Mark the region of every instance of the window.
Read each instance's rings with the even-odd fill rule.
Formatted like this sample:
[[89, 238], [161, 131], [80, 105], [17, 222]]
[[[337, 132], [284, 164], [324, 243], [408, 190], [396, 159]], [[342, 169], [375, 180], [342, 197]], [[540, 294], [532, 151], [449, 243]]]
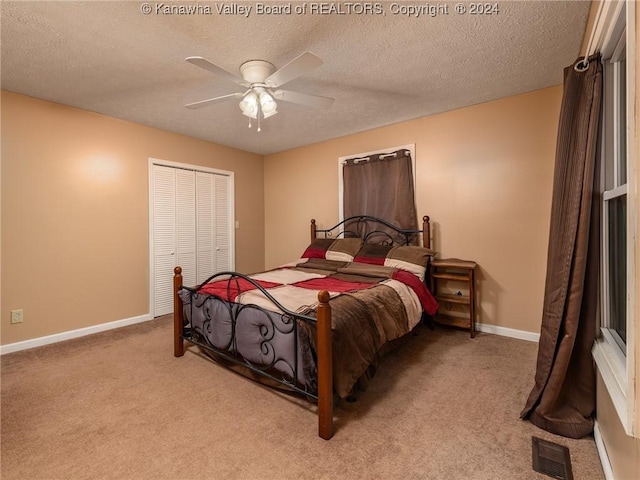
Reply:
[[612, 56], [604, 61], [604, 75], [603, 122], [601, 160], [604, 172], [603, 213], [603, 294], [604, 306], [602, 327], [608, 330], [622, 352], [626, 355], [627, 321], [627, 179], [627, 115], [628, 111], [626, 89], [626, 32], [623, 30]]
[[634, 104], [637, 100], [635, 71], [637, 43], [635, 25], [636, 1], [611, 1], [600, 4], [593, 35], [603, 60], [603, 96], [600, 144], [602, 231], [600, 327], [593, 350], [593, 357], [622, 424], [627, 434], [640, 438], [640, 384], [637, 380], [637, 360], [639, 345], [637, 334], [636, 306], [639, 301], [635, 251], [638, 247], [638, 233], [636, 223], [638, 204], [637, 189], [632, 175], [636, 175], [637, 147], [633, 142], [636, 123]]
[[339, 217], [341, 221], [350, 216], [357, 215], [369, 215], [381, 218], [402, 228], [409, 229], [417, 229], [417, 218], [415, 200], [415, 145], [407, 145], [378, 151], [342, 157], [338, 158], [339, 178]]

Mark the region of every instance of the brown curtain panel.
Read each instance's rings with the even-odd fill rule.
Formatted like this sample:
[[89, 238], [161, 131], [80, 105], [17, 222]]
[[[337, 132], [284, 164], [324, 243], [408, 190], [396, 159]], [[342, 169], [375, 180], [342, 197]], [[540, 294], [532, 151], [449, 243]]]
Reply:
[[600, 247], [600, 227], [596, 157], [602, 89], [602, 67], [598, 57], [592, 57], [585, 72], [577, 72], [572, 65], [564, 69], [564, 86], [558, 134], [554, 179], [546, 280], [542, 323], [534, 385], [521, 416], [544, 430], [567, 437], [580, 438], [592, 432], [595, 403], [595, 374], [591, 354], [591, 350], [595, 336], [598, 310], [598, 290]]
[[343, 210], [344, 218], [359, 215], [367, 215], [381, 218], [402, 229], [414, 230], [418, 229], [411, 156], [409, 150], [401, 150], [388, 154], [372, 155], [368, 157], [350, 159], [346, 160], [343, 166]]

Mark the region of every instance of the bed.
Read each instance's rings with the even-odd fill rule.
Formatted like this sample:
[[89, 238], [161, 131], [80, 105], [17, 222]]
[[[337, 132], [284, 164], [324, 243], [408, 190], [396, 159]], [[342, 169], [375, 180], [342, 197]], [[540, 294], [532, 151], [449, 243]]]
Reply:
[[363, 379], [388, 345], [411, 332], [425, 317], [435, 314], [438, 304], [425, 285], [429, 260], [436, 252], [430, 249], [430, 225], [428, 216], [423, 217], [422, 230], [402, 230], [381, 219], [368, 216], [356, 216], [347, 219], [328, 229], [321, 229], [311, 220], [311, 242], [299, 259], [271, 270], [251, 275], [221, 271], [195, 287], [182, 286], [181, 266], [174, 269], [174, 356], [179, 357], [185, 353], [185, 342], [198, 346], [217, 362], [272, 386], [285, 388], [318, 404], [318, 436], [327, 440], [333, 436], [333, 415], [334, 397], [347, 398]]

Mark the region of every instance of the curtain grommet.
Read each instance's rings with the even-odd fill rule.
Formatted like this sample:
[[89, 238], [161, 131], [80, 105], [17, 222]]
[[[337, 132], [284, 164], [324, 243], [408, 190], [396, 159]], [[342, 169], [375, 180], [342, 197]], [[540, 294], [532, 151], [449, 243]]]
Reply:
[[585, 58], [581, 60], [574, 65], [574, 70], [578, 72], [584, 72], [588, 70], [589, 66], [589, 62], [587, 58], [585, 56]]

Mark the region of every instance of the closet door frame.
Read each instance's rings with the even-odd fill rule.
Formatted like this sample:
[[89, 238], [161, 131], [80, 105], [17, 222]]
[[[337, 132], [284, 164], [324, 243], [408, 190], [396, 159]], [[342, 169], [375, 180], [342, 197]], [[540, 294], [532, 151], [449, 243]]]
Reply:
[[235, 271], [235, 207], [234, 202], [235, 196], [234, 191], [235, 185], [234, 172], [191, 164], [170, 161], [149, 157], [148, 160], [148, 212], [149, 222], [148, 226], [149, 252], [149, 311], [152, 318], [154, 318], [155, 306], [155, 262], [154, 239], [154, 198], [153, 169], [154, 165], [202, 172], [225, 176], [229, 178], [229, 235], [230, 241], [229, 250], [231, 270]]

